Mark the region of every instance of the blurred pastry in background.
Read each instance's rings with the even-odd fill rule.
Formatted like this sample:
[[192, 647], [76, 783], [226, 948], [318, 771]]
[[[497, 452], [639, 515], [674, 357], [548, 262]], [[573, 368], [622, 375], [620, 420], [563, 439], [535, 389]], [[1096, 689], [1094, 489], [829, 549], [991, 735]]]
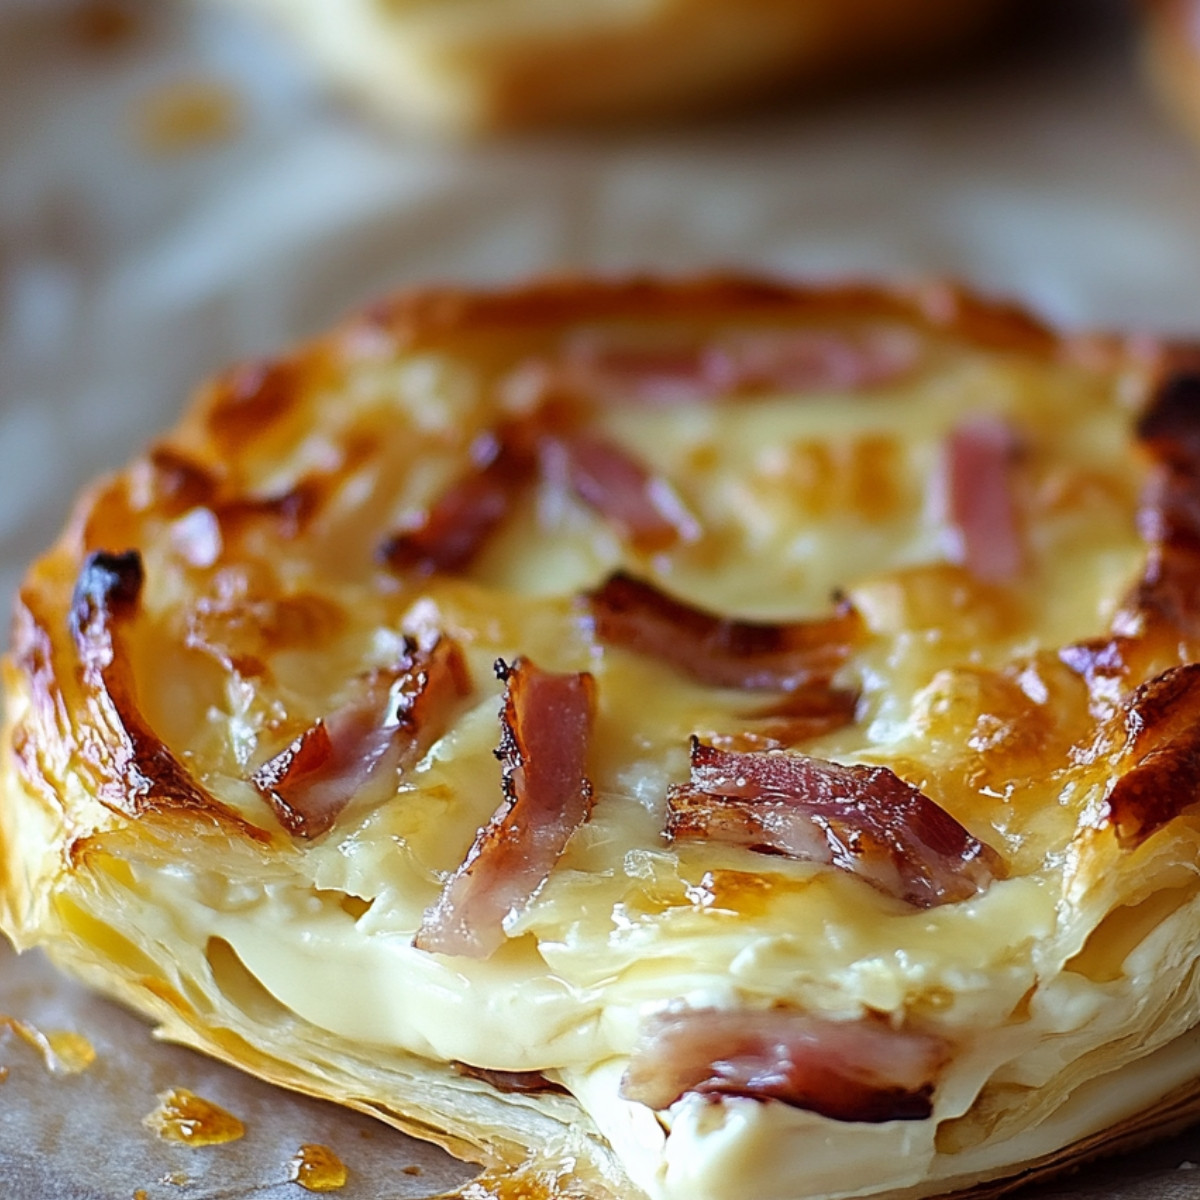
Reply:
[[1144, 54], [1149, 77], [1171, 113], [1195, 136], [1200, 138], [1200, 0], [1144, 0], [1145, 22]]
[[232, 0], [264, 13], [286, 29], [340, 89], [405, 125], [439, 133], [474, 135], [513, 129], [674, 116], [724, 107], [796, 87], [829, 86], [941, 57], [981, 34], [1010, 0], [693, 0]]

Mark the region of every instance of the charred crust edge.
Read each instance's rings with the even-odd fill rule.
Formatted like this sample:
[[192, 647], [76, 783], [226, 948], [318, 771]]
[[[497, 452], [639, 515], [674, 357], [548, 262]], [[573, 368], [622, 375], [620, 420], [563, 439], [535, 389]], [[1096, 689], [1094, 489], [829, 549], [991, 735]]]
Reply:
[[83, 564], [73, 591], [68, 618], [69, 630], [77, 646], [82, 646], [87, 641], [89, 628], [96, 619], [107, 620], [132, 614], [137, 608], [145, 582], [144, 569], [140, 553], [134, 548], [120, 553], [98, 551], [88, 555]]

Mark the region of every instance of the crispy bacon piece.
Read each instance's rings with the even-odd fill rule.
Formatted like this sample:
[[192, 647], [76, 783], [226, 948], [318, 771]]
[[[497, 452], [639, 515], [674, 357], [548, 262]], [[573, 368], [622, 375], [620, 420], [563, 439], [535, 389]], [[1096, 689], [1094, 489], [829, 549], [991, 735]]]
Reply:
[[380, 546], [376, 557], [393, 570], [430, 574], [436, 571], [457, 572], [468, 567], [510, 512], [521, 490], [544, 476], [571, 488], [586, 504], [611, 521], [642, 552], [659, 552], [677, 543], [694, 541], [700, 534], [699, 524], [666, 480], [647, 470], [629, 451], [604, 437], [570, 428], [571, 420], [549, 406], [479, 437], [471, 449], [472, 467], [440, 496], [417, 527], [392, 534]]
[[549, 439], [546, 448], [547, 456], [559, 461], [559, 468], [573, 491], [588, 505], [613, 523], [637, 550], [647, 553], [661, 552], [679, 543], [696, 541], [700, 534], [699, 523], [667, 481], [649, 471], [629, 452], [612, 441], [591, 433], [576, 432]]
[[392, 534], [378, 547], [377, 560], [396, 571], [413, 571], [425, 575], [438, 571], [455, 572], [467, 568], [511, 510], [520, 489], [533, 477], [537, 460], [526, 440], [515, 427], [481, 435], [471, 447], [472, 468], [448, 488], [432, 506], [419, 526]]
[[885, 767], [839, 764], [783, 751], [737, 753], [708, 746], [693, 737], [691, 751], [691, 780], [669, 789], [667, 833], [673, 839], [710, 839], [744, 846], [755, 851], [828, 864], [858, 876], [885, 893], [922, 908], [969, 899], [1005, 873], [998, 853], [977, 839], [933, 801]]
[[1099, 827], [1112, 827], [1121, 846], [1133, 849], [1183, 811], [1200, 801], [1200, 664], [1192, 663], [1166, 670], [1135, 689], [1111, 721], [1101, 727], [1093, 744], [1076, 755], [1080, 762], [1111, 761], [1115, 757], [1123, 770], [1113, 783], [1095, 823]]
[[326, 833], [355, 796], [380, 772], [400, 770], [418, 758], [445, 730], [451, 711], [470, 691], [470, 680], [465, 662], [457, 645], [443, 637], [426, 653], [409, 640], [399, 661], [389, 670], [372, 672], [363, 678], [359, 694], [335, 712], [315, 722], [279, 754], [255, 771], [250, 779], [274, 811], [281, 825], [295, 836], [311, 839]]
[[207, 792], [153, 730], [138, 704], [131, 660], [124, 636], [125, 627], [138, 614], [145, 580], [142, 558], [135, 549], [120, 554], [98, 551], [87, 556], [75, 586], [67, 623], [78, 655], [88, 717], [81, 727], [80, 758], [95, 768], [98, 798], [114, 809], [136, 817], [158, 809], [182, 809], [225, 820], [256, 839], [266, 837]]
[[557, 674], [544, 671], [526, 659], [519, 659], [510, 666], [498, 661], [497, 674], [507, 685], [502, 717], [502, 736], [497, 755], [503, 766], [504, 801], [478, 834], [463, 863], [449, 877], [438, 900], [427, 910], [413, 944], [427, 951], [478, 958], [487, 957], [504, 942], [504, 918], [523, 909], [542, 886], [573, 833], [590, 816], [593, 789], [587, 774], [587, 758], [595, 706], [594, 681], [590, 674]]
[[569, 342], [560, 361], [546, 371], [561, 387], [599, 401], [664, 406], [716, 401], [735, 395], [780, 391], [859, 390], [903, 377], [917, 365], [921, 348], [913, 331], [878, 327], [859, 330], [771, 328], [725, 332], [702, 344], [690, 340], [643, 342], [613, 330], [588, 331]]
[[811, 622], [761, 623], [724, 618], [670, 597], [651, 584], [619, 571], [585, 597], [598, 640], [663, 660], [694, 679], [707, 685], [757, 690], [794, 690], [816, 682], [827, 682], [847, 658], [852, 645], [863, 635], [863, 625], [859, 614], [847, 600], [839, 600], [832, 616]]
[[878, 1018], [834, 1021], [783, 1008], [761, 1010], [693, 1009], [661, 1012], [644, 1023], [621, 1086], [621, 1096], [661, 1111], [688, 1093], [714, 1097], [728, 1096], [777, 1101], [837, 1120], [876, 1123], [894, 1120], [920, 1120], [931, 1116], [934, 1084], [951, 1051], [948, 1043], [938, 1036], [894, 1029]]
[[1013, 493], [1012, 469], [1019, 446], [1012, 426], [996, 416], [978, 416], [960, 424], [950, 434], [946, 447], [947, 491], [951, 518], [959, 533], [963, 563], [974, 577], [986, 583], [1002, 583], [1012, 581], [1021, 571], [1024, 556]]

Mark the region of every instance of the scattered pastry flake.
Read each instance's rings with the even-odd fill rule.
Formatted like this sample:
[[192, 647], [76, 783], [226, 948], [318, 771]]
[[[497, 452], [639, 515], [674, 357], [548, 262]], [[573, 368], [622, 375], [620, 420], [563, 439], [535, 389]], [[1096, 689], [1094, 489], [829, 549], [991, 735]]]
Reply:
[[160, 1093], [158, 1106], [144, 1118], [142, 1123], [166, 1140], [178, 1141], [191, 1146], [217, 1145], [237, 1140], [244, 1136], [245, 1126], [239, 1119], [227, 1111], [183, 1088], [177, 1088]]
[[144, 1189], [138, 1189], [134, 1192], [132, 1200], [148, 1200], [148, 1192]]
[[411, 1176], [419, 1176], [423, 1174], [423, 1171], [421, 1167], [416, 1165], [409, 1165], [402, 1168], [402, 1173]]
[[44, 1033], [29, 1022], [6, 1016], [0, 1016], [0, 1027], [6, 1027], [39, 1052], [47, 1069], [54, 1075], [73, 1075], [85, 1071], [96, 1061], [96, 1051], [87, 1039], [80, 1034], [70, 1031], [54, 1031]]
[[346, 1185], [348, 1177], [348, 1169], [327, 1145], [307, 1143], [300, 1146], [296, 1154], [289, 1162], [289, 1180], [312, 1192], [325, 1192], [338, 1190]]
[[239, 94], [226, 82], [196, 78], [174, 82], [144, 96], [136, 111], [135, 130], [138, 143], [149, 153], [159, 156], [171, 156], [206, 148], [231, 139], [240, 131], [243, 119], [242, 103]]

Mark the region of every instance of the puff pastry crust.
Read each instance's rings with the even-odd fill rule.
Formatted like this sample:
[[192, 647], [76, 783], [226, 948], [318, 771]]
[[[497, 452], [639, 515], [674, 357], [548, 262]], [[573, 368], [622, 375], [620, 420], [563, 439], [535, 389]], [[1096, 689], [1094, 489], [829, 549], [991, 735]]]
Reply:
[[1021, 1180], [1178, 1127], [1200, 1098], [1200, 355], [1122, 338], [1059, 337], [1025, 315], [940, 284], [901, 291], [716, 278], [679, 282], [546, 282], [507, 292], [419, 291], [383, 303], [285, 358], [231, 368], [204, 389], [179, 427], [82, 498], [67, 529], [22, 585], [9, 657], [0, 824], [0, 920], [19, 948], [41, 943], [64, 968], [146, 1013], [164, 1033], [284, 1085], [353, 1106], [496, 1168], [520, 1166], [565, 1195], [717, 1200], [997, 1194]]
[[243, 7], [261, 12], [285, 32], [340, 89], [402, 125], [439, 133], [476, 134], [524, 128], [670, 116], [742, 102], [788, 87], [824, 85], [944, 55], [984, 29], [1006, 0], [925, 0], [918, 6], [899, 0], [579, 0], [570, 4], [533, 0], [235, 0]]

